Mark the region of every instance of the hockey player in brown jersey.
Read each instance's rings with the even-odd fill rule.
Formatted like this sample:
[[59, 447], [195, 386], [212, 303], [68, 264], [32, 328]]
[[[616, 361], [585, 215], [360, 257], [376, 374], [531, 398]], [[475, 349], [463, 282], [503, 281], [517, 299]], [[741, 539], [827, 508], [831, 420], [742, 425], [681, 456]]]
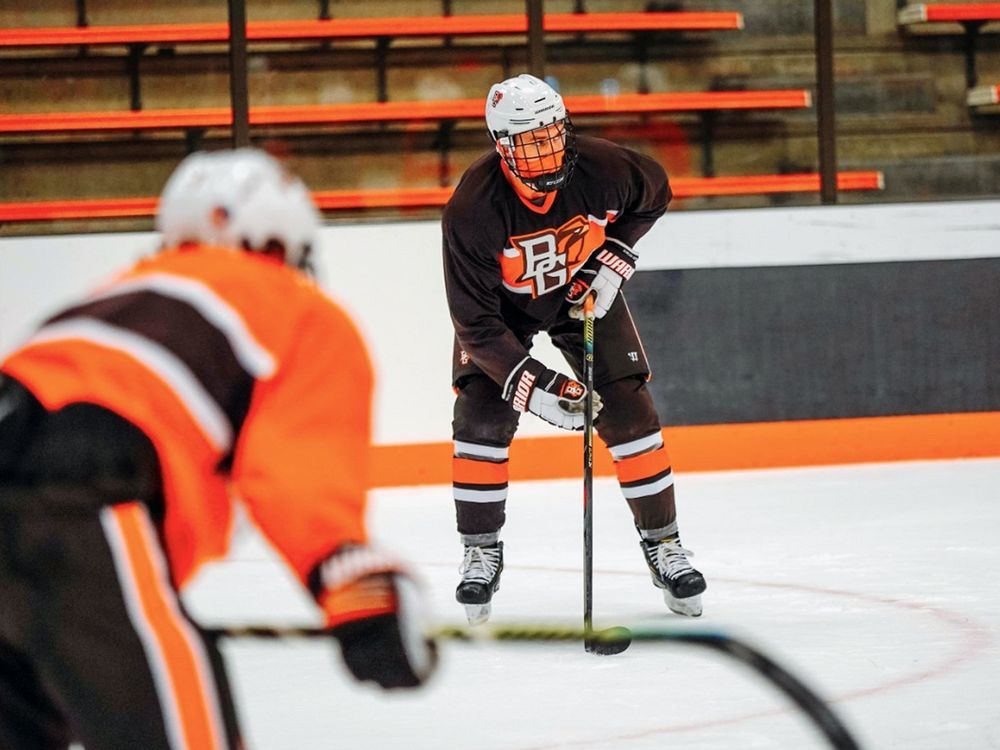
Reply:
[[595, 427], [614, 458], [620, 486], [632, 514], [652, 580], [674, 613], [700, 616], [705, 579], [690, 564], [678, 534], [671, 466], [661, 435], [661, 423], [645, 384], [650, 369], [621, 288], [633, 274], [637, 258], [635, 244], [666, 210], [671, 196], [665, 171], [652, 159], [602, 139], [575, 135], [561, 96], [548, 84], [527, 74], [493, 85], [486, 99], [486, 123], [496, 149], [469, 166], [445, 209], [442, 223], [445, 284], [454, 329], [453, 384], [455, 388], [453, 484], [458, 530], [465, 549], [456, 596], [474, 625], [488, 619], [503, 567], [503, 543], [500, 539], [508, 488], [508, 449], [524, 410], [566, 430], [582, 430], [585, 387], [575, 379], [550, 369], [529, 354], [533, 336], [545, 330], [579, 378], [582, 368], [582, 302], [587, 294], [595, 295], [597, 351], [595, 365]]
[[184, 611], [178, 593], [205, 562], [226, 553], [236, 496], [303, 586], [310, 591], [353, 676], [389, 688], [421, 685], [435, 667], [434, 647], [420, 631], [415, 585], [400, 563], [370, 544], [364, 522], [373, 378], [364, 344], [352, 321], [302, 273], [320, 222], [306, 187], [263, 152], [245, 150], [192, 155], [180, 165], [165, 188], [157, 217], [166, 249], [140, 262], [83, 301], [48, 320], [24, 345], [0, 363], [0, 748], [63, 748], [76, 740], [89, 750], [214, 750], [242, 748], [219, 654]]

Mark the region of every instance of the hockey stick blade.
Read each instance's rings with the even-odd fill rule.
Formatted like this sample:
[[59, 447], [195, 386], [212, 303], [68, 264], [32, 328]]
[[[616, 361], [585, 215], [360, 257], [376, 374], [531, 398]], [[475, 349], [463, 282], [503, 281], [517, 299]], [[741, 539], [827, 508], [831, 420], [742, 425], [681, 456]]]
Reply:
[[631, 631], [624, 627], [619, 626], [592, 632], [592, 637], [584, 638], [584, 648], [589, 653], [602, 656], [619, 654], [625, 651], [632, 643]]

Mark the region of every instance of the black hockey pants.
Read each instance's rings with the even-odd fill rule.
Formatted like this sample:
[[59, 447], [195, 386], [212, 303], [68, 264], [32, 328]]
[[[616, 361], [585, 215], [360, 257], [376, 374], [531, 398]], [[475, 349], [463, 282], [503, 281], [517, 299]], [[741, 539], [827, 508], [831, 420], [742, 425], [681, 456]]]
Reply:
[[74, 741], [91, 750], [236, 750], [241, 746], [220, 653], [186, 615], [169, 578], [157, 528], [162, 512], [159, 469], [154, 448], [139, 430], [112, 413], [93, 405], [75, 404], [51, 415], [18, 383], [0, 376], [0, 583], [0, 748], [14, 750], [64, 750]]
[[[501, 396], [499, 385], [484, 375], [472, 375], [460, 383], [454, 410], [453, 431], [455, 447], [453, 486], [458, 532], [468, 543], [491, 543], [505, 522], [508, 448], [515, 434], [520, 416]], [[596, 431], [615, 456], [621, 486], [637, 527], [642, 530], [655, 530], [667, 527], [676, 517], [673, 484], [668, 460], [660, 438], [659, 418], [643, 378], [630, 376], [604, 384], [597, 389], [605, 405], [595, 424]], [[627, 452], [619, 456], [615, 447], [637, 445], [639, 460], [653, 468], [640, 467], [638, 473], [630, 466], [636, 462]]]

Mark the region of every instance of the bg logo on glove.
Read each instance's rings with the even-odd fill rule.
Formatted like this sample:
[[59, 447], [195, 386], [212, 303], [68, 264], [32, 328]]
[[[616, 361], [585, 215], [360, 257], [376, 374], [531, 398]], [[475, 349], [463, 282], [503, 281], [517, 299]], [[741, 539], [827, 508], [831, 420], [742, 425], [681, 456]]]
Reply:
[[[545, 367], [543, 363], [528, 356], [513, 369], [505, 382], [503, 398], [509, 402], [514, 410], [521, 412], [527, 411], [560, 428], [571, 430], [582, 430], [584, 426], [587, 389], [582, 383]], [[595, 391], [593, 401], [593, 413], [595, 420], [602, 407], [602, 401]]]
[[586, 394], [586, 389], [580, 382], [570, 379], [568, 379], [565, 383], [560, 394], [563, 397], [573, 400], [581, 399]]

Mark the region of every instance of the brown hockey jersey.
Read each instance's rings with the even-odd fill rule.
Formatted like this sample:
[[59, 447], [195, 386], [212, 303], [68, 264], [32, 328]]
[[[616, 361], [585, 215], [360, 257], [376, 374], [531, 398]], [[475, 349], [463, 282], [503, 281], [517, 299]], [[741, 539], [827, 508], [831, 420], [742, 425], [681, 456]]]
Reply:
[[493, 151], [470, 165], [445, 208], [442, 222], [444, 274], [450, 312], [460, 348], [485, 372], [500, 385], [527, 354], [523, 338], [551, 326], [564, 311], [569, 281], [590, 255], [610, 239], [631, 249], [665, 211], [671, 196], [666, 173], [654, 159], [602, 139], [578, 136], [579, 157], [571, 180], [563, 190], [547, 194], [541, 207], [521, 198], [506, 180], [499, 156]]

